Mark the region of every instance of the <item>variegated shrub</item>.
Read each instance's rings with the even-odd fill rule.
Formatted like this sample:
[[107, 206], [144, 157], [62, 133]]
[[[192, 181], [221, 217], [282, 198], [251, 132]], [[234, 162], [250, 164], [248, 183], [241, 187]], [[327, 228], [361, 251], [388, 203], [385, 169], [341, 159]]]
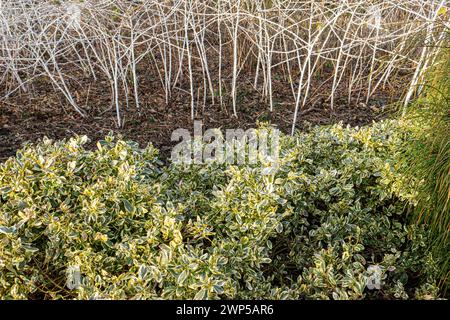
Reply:
[[[384, 121], [365, 128], [351, 128], [338, 125], [313, 129], [308, 133], [282, 137], [280, 160], [277, 170], [268, 172], [263, 165], [163, 165], [158, 159], [157, 150], [150, 146], [141, 150], [136, 144], [108, 137], [93, 151], [84, 149], [85, 136], [56, 143], [46, 139], [37, 145], [25, 147], [0, 166], [0, 299], [231, 299], [292, 299], [437, 298], [438, 291], [435, 285], [436, 260], [425, 247], [426, 231], [405, 221], [407, 211], [415, 202], [414, 182], [398, 173], [394, 157], [408, 137], [405, 124], [399, 121]], [[79, 269], [79, 283], [76, 287], [67, 286], [68, 270], [74, 267]], [[378, 271], [377, 283], [374, 288], [367, 285], [374, 270]]]

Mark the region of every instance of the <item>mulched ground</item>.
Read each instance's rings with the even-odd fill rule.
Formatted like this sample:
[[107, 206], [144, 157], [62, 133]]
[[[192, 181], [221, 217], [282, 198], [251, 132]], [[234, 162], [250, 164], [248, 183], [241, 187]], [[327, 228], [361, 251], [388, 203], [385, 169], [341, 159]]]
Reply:
[[[34, 87], [33, 95], [17, 94], [0, 102], [0, 162], [12, 156], [26, 141], [35, 142], [46, 136], [53, 139], [62, 139], [77, 135], [87, 135], [92, 141], [88, 147], [93, 147], [96, 141], [103, 138], [110, 132], [121, 135], [126, 139], [137, 141], [143, 147], [150, 143], [160, 149], [163, 158], [169, 155], [172, 147], [177, 142], [171, 142], [171, 132], [179, 127], [192, 130], [193, 124], [190, 115], [190, 99], [184, 90], [176, 91], [167, 105], [162, 92], [155, 87], [143, 87], [140, 92], [141, 113], [132, 106], [127, 110], [122, 106], [123, 127], [118, 128], [116, 124], [116, 115], [110, 101], [107, 83], [96, 82], [96, 90], [88, 82], [76, 94], [79, 101], [86, 101], [82, 108], [87, 111], [87, 117], [83, 118], [71, 108], [49, 83], [43, 82]], [[280, 82], [274, 84], [274, 112], [269, 112], [267, 101], [262, 101], [257, 92], [252, 92], [250, 84], [240, 83], [238, 97], [238, 118], [232, 116], [230, 98], [225, 98], [225, 107], [216, 104], [198, 105], [196, 118], [203, 121], [204, 129], [213, 128], [254, 128], [257, 121], [268, 121], [284, 132], [289, 133], [292, 124], [294, 108], [290, 86]], [[335, 107], [332, 111], [326, 98], [327, 88], [322, 88], [323, 97], [316, 93], [314, 100], [309, 102], [299, 116], [297, 128], [301, 129], [307, 127], [305, 121], [314, 125], [320, 125], [341, 122], [355, 126], [365, 125], [385, 117], [389, 112], [385, 106], [396, 99], [397, 92], [392, 90], [379, 93], [367, 105], [355, 99], [349, 105], [345, 94], [337, 98]]]

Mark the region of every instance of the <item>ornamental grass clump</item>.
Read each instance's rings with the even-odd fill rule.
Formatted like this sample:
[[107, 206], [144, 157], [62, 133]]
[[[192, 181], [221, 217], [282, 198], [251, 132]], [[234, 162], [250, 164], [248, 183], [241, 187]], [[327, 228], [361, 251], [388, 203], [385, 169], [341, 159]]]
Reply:
[[220, 164], [164, 166], [158, 159], [157, 150], [151, 146], [141, 150], [136, 144], [109, 136], [92, 151], [84, 148], [86, 137], [76, 137], [62, 142], [43, 141], [37, 145], [26, 146], [0, 166], [0, 298], [5, 299], [325, 299], [437, 299], [435, 258], [425, 245], [429, 233], [422, 227], [408, 224], [404, 215], [416, 203], [415, 180], [409, 180], [396, 170], [395, 154], [408, 138], [407, 122], [403, 121], [383, 121], [370, 127], [352, 128], [340, 125], [313, 128], [311, 132], [282, 137], [278, 170], [267, 173], [261, 164], [241, 165]]

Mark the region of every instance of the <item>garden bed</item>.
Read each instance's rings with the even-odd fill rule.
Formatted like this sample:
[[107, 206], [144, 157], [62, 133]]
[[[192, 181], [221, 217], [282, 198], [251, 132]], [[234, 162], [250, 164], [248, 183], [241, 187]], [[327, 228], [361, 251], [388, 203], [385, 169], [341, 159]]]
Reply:
[[[163, 157], [168, 155], [172, 146], [171, 134], [177, 127], [192, 130], [193, 124], [190, 115], [189, 97], [181, 92], [173, 98], [167, 106], [164, 101], [163, 92], [148, 94], [142, 99], [145, 106], [140, 113], [134, 108], [124, 111], [125, 124], [119, 128], [116, 124], [116, 115], [113, 109], [106, 111], [104, 106], [109, 104], [109, 97], [98, 88], [96, 93], [80, 92], [81, 97], [91, 95], [88, 101], [89, 111], [87, 117], [83, 118], [69, 106], [64, 107], [58, 94], [48, 84], [42, 86], [34, 98], [27, 95], [18, 95], [0, 103], [0, 162], [11, 156], [27, 141], [34, 142], [45, 136], [54, 139], [68, 138], [77, 135], [87, 135], [92, 141], [91, 146], [110, 132], [123, 135], [123, 137], [137, 142], [143, 147], [150, 142], [159, 148]], [[282, 94], [289, 88], [280, 83], [278, 87], [277, 106], [273, 113], [269, 112], [266, 102], [262, 101], [242, 83], [240, 86], [243, 92], [248, 92], [241, 98], [242, 109], [237, 118], [218, 105], [209, 105], [195, 118], [202, 121], [205, 128], [255, 128], [257, 121], [265, 121], [277, 126], [282, 132], [289, 133], [292, 123], [294, 106], [287, 96]], [[397, 97], [391, 91], [381, 93], [371, 99], [368, 105], [354, 101], [349, 105], [344, 97], [337, 100], [337, 106], [331, 110], [325, 96], [305, 108], [300, 114], [298, 125], [299, 130], [306, 129], [311, 125], [321, 125], [341, 122], [355, 126], [361, 126], [386, 117], [392, 110], [386, 105]], [[153, 92], [152, 88], [142, 88], [142, 92]]]

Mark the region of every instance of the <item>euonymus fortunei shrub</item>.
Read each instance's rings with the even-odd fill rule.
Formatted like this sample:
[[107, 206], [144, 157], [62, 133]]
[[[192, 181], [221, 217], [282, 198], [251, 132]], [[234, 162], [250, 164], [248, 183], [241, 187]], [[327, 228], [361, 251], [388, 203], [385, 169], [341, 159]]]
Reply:
[[[35, 146], [27, 146], [0, 166], [0, 299], [192, 299], [353, 299], [376, 298], [380, 299], [437, 298], [438, 290], [435, 285], [436, 261], [425, 245], [427, 230], [405, 223], [406, 210], [415, 202], [414, 183], [398, 173], [394, 156], [409, 135], [400, 121], [384, 121], [363, 129], [338, 126], [314, 128], [311, 132], [282, 137], [280, 160], [277, 170], [268, 174], [263, 165], [161, 165], [155, 148], [140, 149], [136, 144], [108, 137], [94, 151], [84, 150], [85, 136], [55, 143], [47, 139]], [[67, 286], [68, 268], [79, 267], [81, 283], [72, 290]], [[376, 289], [366, 286], [375, 266], [381, 283]]]

